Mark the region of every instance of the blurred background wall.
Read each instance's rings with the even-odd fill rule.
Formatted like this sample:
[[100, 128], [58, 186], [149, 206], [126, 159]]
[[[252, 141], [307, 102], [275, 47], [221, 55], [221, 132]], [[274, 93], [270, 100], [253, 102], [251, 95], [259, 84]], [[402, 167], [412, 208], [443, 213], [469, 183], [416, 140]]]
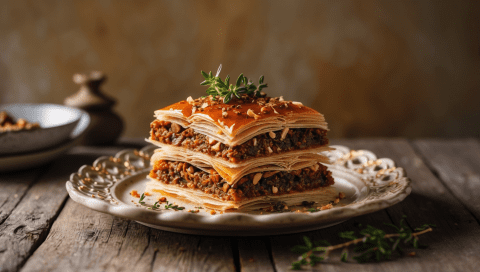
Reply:
[[475, 0], [376, 1], [372, 0], [352, 1], [129, 1], [92, 0], [86, 1], [17, 1], [0, 1], [0, 103], [32, 102], [37, 103], [60, 103], [80, 88], [71, 81], [74, 73], [101, 69], [109, 77], [103, 88], [106, 94], [118, 99], [116, 110], [126, 121], [124, 136], [147, 136], [154, 110], [190, 96], [198, 97], [204, 94], [205, 87], [198, 85], [203, 80], [199, 70], [214, 71], [223, 63], [222, 78], [229, 74], [236, 79], [240, 73], [256, 79], [263, 74], [269, 86], [265, 91], [271, 96], [283, 95], [286, 99], [299, 101], [325, 114], [331, 128], [330, 137], [384, 136], [431, 137], [480, 136], [480, 3]]

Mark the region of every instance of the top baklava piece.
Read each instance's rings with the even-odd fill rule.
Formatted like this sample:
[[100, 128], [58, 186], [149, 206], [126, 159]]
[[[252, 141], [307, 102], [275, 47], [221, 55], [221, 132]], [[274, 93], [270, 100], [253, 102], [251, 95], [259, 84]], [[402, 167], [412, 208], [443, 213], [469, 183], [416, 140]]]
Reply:
[[202, 85], [210, 85], [206, 96], [194, 99], [190, 96], [185, 100], [155, 111], [155, 119], [150, 125], [150, 135], [148, 141], [160, 147], [152, 157], [153, 168], [149, 176], [153, 180], [147, 184], [147, 189], [151, 194], [172, 195], [188, 201], [200, 203], [210, 208], [219, 210], [251, 208], [274, 201], [289, 203], [314, 200], [316, 189], [334, 184], [331, 175], [324, 164], [329, 160], [320, 152], [329, 150], [327, 135], [328, 127], [323, 115], [299, 102], [285, 100], [283, 97], [268, 97], [262, 90], [266, 85], [261, 77], [257, 86], [241, 74], [235, 85], [229, 83], [229, 76], [223, 81], [216, 75], [202, 73], [205, 79]]

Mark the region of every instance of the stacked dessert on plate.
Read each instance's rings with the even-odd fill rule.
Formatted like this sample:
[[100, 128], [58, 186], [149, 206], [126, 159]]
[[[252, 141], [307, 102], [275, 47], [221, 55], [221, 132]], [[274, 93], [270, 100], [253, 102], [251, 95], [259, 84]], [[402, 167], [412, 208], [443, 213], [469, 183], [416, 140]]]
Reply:
[[216, 75], [202, 73], [206, 80], [201, 85], [211, 85], [207, 90], [208, 96], [195, 99], [189, 97], [185, 100], [155, 111], [155, 119], [150, 126], [151, 130], [148, 141], [160, 147], [151, 158], [152, 168], [145, 192], [155, 196], [172, 196], [181, 200], [195, 203], [211, 209], [246, 211], [260, 208], [280, 202], [286, 205], [295, 205], [307, 201], [320, 201], [324, 192], [323, 188], [331, 185], [335, 182], [324, 164], [329, 160], [320, 152], [330, 150], [326, 136], [328, 129], [323, 115], [301, 103], [284, 100], [283, 97], [275, 98], [268, 97], [261, 89], [266, 87], [261, 76], [258, 87], [241, 74], [235, 85], [229, 83], [229, 76], [223, 81]]

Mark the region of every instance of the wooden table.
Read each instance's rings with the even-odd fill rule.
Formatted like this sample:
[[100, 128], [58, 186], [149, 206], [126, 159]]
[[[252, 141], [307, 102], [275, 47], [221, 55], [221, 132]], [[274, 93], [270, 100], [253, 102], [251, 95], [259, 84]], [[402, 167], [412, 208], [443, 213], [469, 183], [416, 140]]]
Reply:
[[141, 140], [124, 140], [119, 145], [106, 147], [76, 147], [67, 154], [49, 165], [35, 169], [16, 173], [0, 174], [0, 271], [265, 271], [289, 271], [290, 265], [299, 256], [290, 251], [293, 245], [302, 244], [302, 236], [306, 235], [314, 240], [325, 239], [333, 243], [345, 242], [336, 236], [339, 231], [358, 229], [358, 223], [382, 227], [384, 221], [397, 224], [403, 215], [407, 215], [408, 226], [414, 227], [426, 223], [436, 224], [436, 230], [420, 237], [422, 243], [429, 245], [428, 249], [408, 250], [416, 252], [415, 257], [405, 256], [381, 263], [360, 264], [354, 262], [344, 263], [339, 262], [339, 253], [333, 254], [329, 260], [315, 267], [316, 271], [478, 271], [480, 266], [480, 146], [478, 139], [439, 140], [371, 139], [349, 140], [333, 140], [332, 144], [342, 144], [354, 149], [365, 149], [373, 151], [380, 157], [389, 157], [396, 161], [398, 166], [405, 168], [413, 183], [413, 192], [403, 202], [381, 211], [352, 219], [334, 227], [300, 234], [263, 237], [215, 237], [184, 235], [149, 228], [132, 221], [122, 219], [90, 210], [69, 199], [65, 187], [65, 182], [81, 165], [90, 164], [100, 155], [112, 155], [125, 148], [140, 148], [143, 144]]

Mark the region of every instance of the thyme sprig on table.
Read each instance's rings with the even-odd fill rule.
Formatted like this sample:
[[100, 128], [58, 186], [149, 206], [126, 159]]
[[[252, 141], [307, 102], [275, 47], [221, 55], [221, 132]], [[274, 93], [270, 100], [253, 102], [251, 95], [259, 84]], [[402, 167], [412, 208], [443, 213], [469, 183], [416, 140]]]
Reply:
[[[294, 246], [291, 250], [296, 253], [301, 254], [301, 260], [292, 263], [291, 270], [298, 270], [302, 269], [302, 265], [307, 265], [314, 266], [318, 263], [328, 258], [329, 253], [335, 250], [342, 249], [341, 258], [342, 263], [347, 261], [349, 250], [349, 246], [354, 245], [353, 251], [359, 255], [351, 257], [359, 263], [372, 262], [377, 262], [390, 259], [392, 254], [396, 251], [400, 253], [404, 253], [400, 247], [400, 243], [411, 244], [414, 248], [425, 247], [420, 245], [418, 236], [430, 232], [435, 225], [429, 224], [425, 224], [418, 228], [414, 228], [415, 233], [406, 225], [405, 220], [406, 216], [404, 216], [398, 226], [384, 222], [385, 225], [395, 228], [396, 233], [388, 234], [382, 230], [368, 225], [358, 233], [362, 236], [357, 238], [354, 231], [339, 232], [339, 237], [350, 240], [351, 241], [336, 245], [332, 245], [328, 242], [324, 240], [313, 242], [306, 236], [303, 237], [305, 245], [300, 245]], [[315, 255], [316, 252], [322, 253], [319, 255]]]
[[256, 85], [241, 73], [235, 84], [230, 84], [230, 77], [228, 74], [224, 81], [218, 76], [222, 68], [221, 63], [215, 76], [213, 76], [211, 70], [209, 74], [203, 71], [201, 73], [205, 80], [199, 84], [202, 85], [209, 85], [206, 91], [207, 95], [211, 95], [215, 98], [218, 94], [218, 96], [223, 97], [223, 103], [228, 104], [234, 96], [240, 99], [242, 94], [252, 95], [256, 97], [262, 97], [262, 89], [268, 87], [266, 83], [264, 83], [264, 76], [261, 76], [259, 80], [258, 86]]

